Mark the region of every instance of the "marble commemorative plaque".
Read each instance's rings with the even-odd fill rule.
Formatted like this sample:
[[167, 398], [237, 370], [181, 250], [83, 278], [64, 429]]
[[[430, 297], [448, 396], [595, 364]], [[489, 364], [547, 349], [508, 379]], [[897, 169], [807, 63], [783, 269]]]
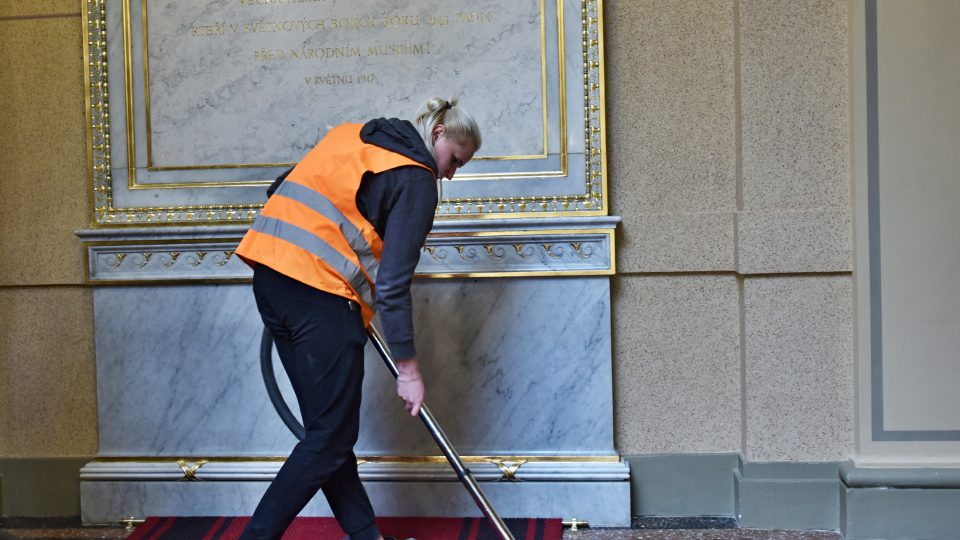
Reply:
[[454, 218], [606, 215], [601, 0], [140, 0], [90, 0], [85, 3], [90, 174], [94, 192], [95, 226], [241, 223], [253, 220], [265, 200], [265, 185], [300, 158], [334, 125], [380, 117], [412, 118], [420, 104], [432, 96], [455, 97], [475, 116], [483, 132], [484, 146], [453, 181], [445, 182], [439, 217]]

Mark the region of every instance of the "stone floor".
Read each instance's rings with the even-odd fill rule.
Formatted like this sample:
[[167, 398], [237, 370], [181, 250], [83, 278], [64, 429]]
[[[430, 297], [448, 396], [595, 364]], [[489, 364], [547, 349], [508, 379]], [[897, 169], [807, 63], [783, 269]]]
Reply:
[[99, 540], [114, 539], [125, 539], [134, 529], [120, 526], [112, 527], [85, 527], [81, 525], [78, 517], [69, 517], [67, 518], [0, 518], [0, 540], [45, 540], [49, 539], [66, 540], [95, 539]]
[[834, 532], [737, 529], [588, 529], [580, 531], [565, 531], [563, 540], [720, 540], [841, 540], [842, 536]]
[[[589, 528], [576, 531], [565, 530], [563, 540], [842, 540], [842, 536], [834, 532], [737, 529], [638, 529]], [[85, 527], [80, 525], [78, 518], [40, 518], [0, 519], [0, 540], [93, 540], [124, 539], [134, 530], [122, 527]]]

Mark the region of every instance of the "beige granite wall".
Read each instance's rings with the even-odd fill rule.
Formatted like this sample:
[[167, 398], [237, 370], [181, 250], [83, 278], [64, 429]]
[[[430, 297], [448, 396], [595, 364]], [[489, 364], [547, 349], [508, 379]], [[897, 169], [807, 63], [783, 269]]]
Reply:
[[852, 314], [849, 148], [849, 107], [847, 2], [840, 0], [713, 0], [707, 1], [605, 0], [608, 146], [612, 214], [621, 215], [614, 294], [615, 415], [618, 447], [623, 454], [739, 452], [753, 461], [808, 461], [845, 459], [853, 449]]
[[4, 112], [0, 116], [0, 177], [4, 196], [0, 201], [0, 227], [3, 231], [0, 264], [0, 453], [0, 458], [78, 456], [94, 454], [97, 442], [92, 309], [92, 294], [83, 284], [83, 253], [73, 230], [89, 225], [89, 199], [86, 170], [81, 3], [75, 0], [0, 2], [0, 75], [4, 82]]
[[[847, 9], [843, 0], [701, 0], [695, 1], [605, 0], [605, 16], [611, 209], [625, 219], [618, 237], [618, 274], [614, 283], [617, 440], [622, 453], [742, 452], [752, 460], [839, 460], [851, 450], [853, 428], [851, 367]], [[0, 262], [0, 296], [4, 310], [0, 373], [0, 457], [86, 455], [97, 449], [91, 296], [82, 285], [83, 254], [72, 231], [89, 223], [89, 202], [85, 166], [80, 3], [73, 0], [23, 1], [0, 2], [0, 42], [3, 48], [0, 71], [8, 83], [7, 113], [0, 116], [3, 252]]]

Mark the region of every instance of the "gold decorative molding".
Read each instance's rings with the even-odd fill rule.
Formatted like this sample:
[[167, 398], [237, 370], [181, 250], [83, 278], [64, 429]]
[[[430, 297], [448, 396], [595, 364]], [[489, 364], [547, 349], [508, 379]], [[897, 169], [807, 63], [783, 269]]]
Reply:
[[169, 268], [174, 265], [181, 254], [180, 252], [169, 252], [169, 260], [162, 265], [162, 268]]
[[[133, 481], [138, 482], [201, 481], [214, 482], [231, 481], [270, 480], [287, 460], [282, 457], [163, 457], [149, 456], [145, 457], [107, 457], [95, 459], [80, 470], [81, 481]], [[579, 481], [621, 482], [629, 477], [629, 466], [615, 456], [465, 456], [461, 460], [469, 465], [476, 479], [486, 482], [510, 482], [521, 483], [551, 481]], [[357, 457], [357, 466], [362, 479], [372, 481], [449, 481], [457, 476], [444, 456], [372, 456], [362, 455]]]
[[[84, 73], [88, 146], [87, 151], [87, 169], [93, 192], [91, 212], [92, 224], [96, 227], [248, 223], [256, 217], [263, 203], [238, 203], [144, 206], [124, 206], [115, 204], [112, 174], [110, 128], [110, 99], [108, 88], [107, 0], [86, 0], [82, 12], [84, 51], [87, 67]], [[607, 215], [607, 185], [602, 0], [580, 0], [580, 12], [582, 76], [584, 137], [582, 187], [558, 195], [502, 196], [493, 195], [444, 199], [437, 209], [437, 219], [492, 218], [514, 218]], [[515, 173], [505, 172], [472, 174], [470, 179], [512, 179], [560, 177], [569, 178], [567, 167], [567, 113], [576, 109], [576, 97], [567, 96], [565, 49], [576, 39], [567, 42], [564, 18], [564, 0], [556, 0], [557, 20], [558, 74], [560, 91], [560, 170], [555, 173]], [[250, 181], [238, 182], [219, 182], [214, 185], [139, 185], [146, 189], [250, 186]], [[109, 9], [122, 8], [126, 29], [130, 23], [126, 0], [111, 0]], [[132, 72], [133, 55], [126, 53], [121, 61], [126, 72]], [[125, 168], [134, 168], [133, 145], [129, 145]], [[122, 113], [129, 124], [131, 100], [126, 99]], [[131, 85], [126, 79], [123, 86], [129, 90]], [[128, 42], [134, 38], [130, 35], [124, 35]]]
[[503, 475], [498, 481], [520, 481], [516, 478], [516, 474], [521, 466], [528, 462], [525, 460], [519, 460], [513, 461], [494, 459], [487, 460], [487, 461], [494, 464], [499, 468]]
[[599, 229], [554, 229], [510, 231], [483, 231], [456, 233], [434, 233], [429, 237], [417, 271], [419, 277], [463, 277], [468, 276], [501, 277], [523, 275], [610, 275], [615, 273], [615, 246], [614, 229]]
[[118, 523], [123, 526], [127, 529], [132, 529], [141, 524], [145, 523], [145, 519], [141, 518], [133, 517], [126, 517], [128, 518], [121, 519]]
[[182, 459], [176, 461], [177, 465], [180, 467], [184, 474], [183, 481], [196, 481], [201, 480], [196, 477], [196, 473], [201, 467], [209, 462], [207, 459], [201, 459], [194, 462], [190, 462]]

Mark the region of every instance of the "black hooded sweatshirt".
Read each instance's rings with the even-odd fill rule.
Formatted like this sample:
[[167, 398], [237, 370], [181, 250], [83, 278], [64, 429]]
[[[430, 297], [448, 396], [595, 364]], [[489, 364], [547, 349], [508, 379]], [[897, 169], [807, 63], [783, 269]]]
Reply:
[[[436, 180], [438, 167], [413, 124], [406, 120], [381, 118], [370, 121], [361, 128], [360, 137], [362, 141], [397, 153], [429, 167], [430, 171], [418, 166], [404, 166], [377, 174], [365, 173], [356, 197], [357, 209], [373, 226], [383, 241], [382, 256], [376, 282], [376, 308], [380, 315], [384, 333], [393, 355], [399, 360], [416, 356], [412, 318], [411, 281], [420, 257], [420, 251], [432, 226], [438, 200]], [[292, 169], [278, 177], [267, 191], [269, 198]]]

